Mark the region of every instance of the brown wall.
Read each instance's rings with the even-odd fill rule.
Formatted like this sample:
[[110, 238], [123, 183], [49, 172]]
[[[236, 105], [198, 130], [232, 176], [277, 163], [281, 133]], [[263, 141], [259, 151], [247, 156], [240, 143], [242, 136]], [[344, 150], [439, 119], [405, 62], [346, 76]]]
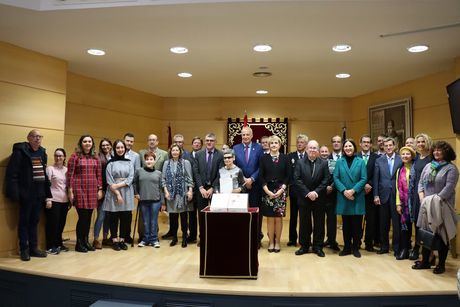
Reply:
[[[65, 61], [27, 50], [8, 44], [0, 42], [0, 129], [2, 137], [6, 142], [0, 149], [0, 185], [4, 188], [4, 175], [13, 144], [17, 142], [26, 141], [26, 137], [29, 131], [34, 128], [39, 128], [44, 137], [42, 144], [48, 151], [49, 161], [53, 162], [53, 149], [63, 145], [66, 102], [66, 85], [67, 65]], [[17, 205], [7, 200], [2, 192], [0, 198], [0, 254], [15, 251], [17, 247], [17, 231], [18, 209]]]

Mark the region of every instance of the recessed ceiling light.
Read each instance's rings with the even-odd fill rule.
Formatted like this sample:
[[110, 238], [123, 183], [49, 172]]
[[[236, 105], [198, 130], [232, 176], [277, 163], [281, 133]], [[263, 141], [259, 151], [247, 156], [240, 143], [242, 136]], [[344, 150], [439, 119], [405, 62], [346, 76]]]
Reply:
[[88, 49], [87, 52], [88, 54], [98, 56], [102, 56], [106, 54], [107, 53], [103, 50], [99, 49]]
[[346, 52], [351, 50], [351, 46], [346, 44], [338, 44], [332, 47], [333, 52], [334, 51], [337, 52]]
[[259, 72], [254, 72], [252, 75], [255, 77], [268, 77], [272, 76], [272, 73], [267, 71], [257, 71]]
[[177, 75], [182, 78], [188, 78], [192, 77], [192, 74], [188, 72], [180, 72], [182, 73], [178, 73]]
[[263, 95], [268, 94], [268, 91], [266, 90], [258, 90], [257, 89], [256, 94]]
[[413, 45], [415, 46], [411, 46], [407, 48], [408, 51], [412, 53], [417, 53], [427, 51], [429, 48], [429, 46], [425, 45]]
[[172, 53], [179, 54], [183, 54], [188, 53], [188, 49], [185, 47], [179, 46], [174, 47], [170, 48], [170, 50]]
[[272, 47], [270, 45], [264, 44], [259, 44], [261, 45], [257, 45], [253, 47], [253, 50], [257, 52], [267, 52], [272, 50]]
[[347, 73], [338, 73], [337, 75], [336, 73], [336, 78], [342, 79], [349, 78], [351, 75]]

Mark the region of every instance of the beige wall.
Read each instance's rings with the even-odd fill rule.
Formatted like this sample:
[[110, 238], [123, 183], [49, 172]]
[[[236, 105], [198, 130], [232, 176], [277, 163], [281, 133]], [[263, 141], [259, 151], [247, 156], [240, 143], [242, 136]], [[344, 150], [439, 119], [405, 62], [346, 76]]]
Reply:
[[[4, 176], [6, 167], [11, 151], [12, 145], [16, 142], [26, 141], [27, 133], [34, 128], [39, 128], [44, 136], [42, 144], [47, 149], [49, 160], [52, 164], [54, 147], [63, 146], [66, 100], [66, 77], [67, 65], [65, 61], [27, 50], [8, 44], [0, 42], [0, 129], [2, 137], [6, 142], [0, 149], [0, 185], [4, 188]], [[18, 209], [17, 205], [5, 199], [4, 193], [0, 193], [0, 253], [13, 252], [17, 247], [17, 231]]]
[[[306, 133], [310, 139], [316, 138], [321, 144], [325, 143], [329, 144], [330, 137], [335, 134], [340, 133], [345, 119], [346, 108], [345, 99], [337, 98], [236, 98], [163, 98], [164, 110], [163, 117], [165, 125], [171, 124], [172, 134], [179, 133], [184, 135], [186, 142], [186, 146], [190, 146], [191, 139], [197, 135], [203, 137], [208, 132], [216, 132], [218, 147], [226, 142], [226, 128], [227, 118], [243, 118], [245, 110], [250, 118], [282, 118], [287, 117], [289, 121], [290, 150], [295, 150], [295, 137], [300, 133]], [[165, 128], [162, 135], [162, 145], [165, 146], [167, 137]]]

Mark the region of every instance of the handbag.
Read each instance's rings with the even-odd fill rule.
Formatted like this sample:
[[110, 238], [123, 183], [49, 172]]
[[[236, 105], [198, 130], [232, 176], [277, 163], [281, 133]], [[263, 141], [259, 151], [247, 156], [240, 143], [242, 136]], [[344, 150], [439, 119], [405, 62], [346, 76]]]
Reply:
[[436, 250], [437, 248], [437, 240], [433, 232], [420, 228], [417, 230], [416, 237], [416, 242], [418, 245], [430, 250]]

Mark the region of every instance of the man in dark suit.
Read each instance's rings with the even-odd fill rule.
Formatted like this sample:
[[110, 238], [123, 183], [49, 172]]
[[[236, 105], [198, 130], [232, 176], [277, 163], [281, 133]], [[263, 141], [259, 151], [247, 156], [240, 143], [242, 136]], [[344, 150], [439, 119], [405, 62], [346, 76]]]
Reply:
[[[249, 126], [246, 126], [241, 129], [242, 143], [235, 145], [233, 148], [235, 155], [235, 163], [243, 172], [245, 184], [244, 185], [249, 195], [249, 207], [260, 207], [261, 192], [261, 188], [259, 180], [259, 160], [263, 153], [262, 146], [256, 142], [252, 142], [253, 132]], [[259, 239], [261, 240], [263, 236], [261, 229], [262, 223], [262, 214], [259, 214]]]
[[194, 172], [195, 185], [199, 191], [198, 196], [198, 210], [200, 211], [208, 205], [214, 191], [213, 189], [213, 185], [217, 179], [218, 170], [223, 166], [223, 156], [222, 152], [215, 148], [216, 138], [215, 133], [208, 133], [205, 138], [205, 148], [195, 154], [195, 163], [192, 165]]
[[381, 254], [389, 253], [389, 241], [390, 219], [393, 227], [393, 235], [392, 237], [393, 249], [396, 256], [399, 252], [400, 222], [400, 217], [396, 210], [396, 170], [402, 166], [402, 160], [395, 152], [396, 141], [392, 138], [385, 138], [384, 143], [385, 155], [380, 156], [376, 161], [373, 177], [373, 187], [374, 203], [379, 207], [380, 223], [381, 249], [376, 253]]
[[324, 257], [325, 255], [322, 249], [325, 233], [324, 225], [325, 213], [325, 203], [324, 203], [329, 176], [328, 163], [319, 157], [319, 145], [317, 141], [311, 139], [307, 146], [307, 158], [302, 160], [298, 160], [295, 170], [294, 178], [296, 183], [296, 188], [299, 205], [300, 226], [299, 233], [299, 241], [301, 245], [300, 249], [295, 252], [296, 255], [302, 255], [308, 252], [311, 245], [312, 223], [312, 214], [313, 216], [313, 252], [320, 257]]
[[328, 159], [328, 165], [330, 176], [326, 190], [326, 197], [325, 204], [326, 202], [327, 235], [327, 239], [324, 243], [325, 247], [329, 246], [332, 250], [337, 251], [341, 251], [336, 240], [337, 230], [337, 216], [336, 212], [337, 198], [337, 192], [334, 186], [332, 173], [333, 174], [337, 160], [341, 158], [342, 154], [342, 138], [337, 135], [331, 138], [331, 141], [333, 150]]
[[360, 139], [361, 152], [358, 153], [358, 157], [362, 157], [366, 164], [367, 174], [368, 180], [364, 188], [365, 192], [365, 200], [366, 212], [365, 219], [366, 223], [365, 228], [365, 249], [368, 251], [374, 251], [374, 244], [376, 240], [376, 231], [379, 226], [377, 218], [377, 207], [374, 203], [372, 188], [373, 183], [372, 183], [375, 165], [375, 161], [379, 156], [371, 151], [372, 143], [372, 138], [368, 135], [363, 135]]
[[289, 233], [289, 240], [287, 244], [289, 246], [297, 246], [297, 228], [298, 214], [299, 210], [298, 205], [297, 194], [295, 190], [294, 171], [298, 160], [302, 160], [305, 158], [306, 152], [305, 152], [308, 140], [307, 136], [303, 134], [298, 134], [296, 142], [296, 146], [297, 150], [288, 154], [288, 158], [291, 166], [291, 176], [289, 184], [289, 194], [290, 210]]

